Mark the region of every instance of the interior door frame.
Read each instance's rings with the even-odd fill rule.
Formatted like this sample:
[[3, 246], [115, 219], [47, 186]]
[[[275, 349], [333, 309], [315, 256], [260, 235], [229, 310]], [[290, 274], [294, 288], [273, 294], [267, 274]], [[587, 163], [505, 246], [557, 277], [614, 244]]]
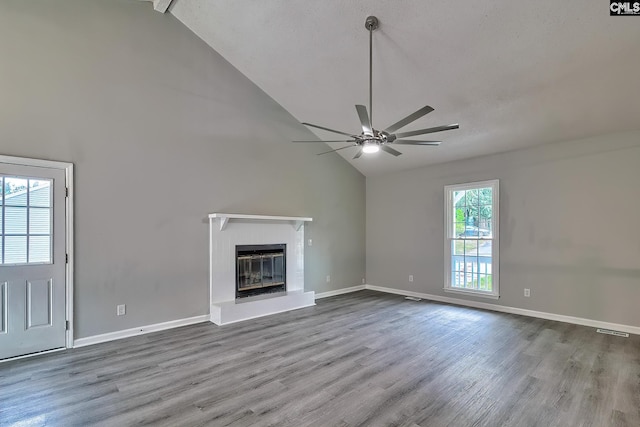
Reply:
[[30, 158], [0, 155], [0, 163], [31, 167], [39, 167], [63, 170], [65, 171], [65, 185], [67, 193], [65, 200], [65, 246], [67, 257], [67, 262], [65, 266], [65, 283], [66, 305], [65, 310], [67, 325], [65, 336], [65, 340], [66, 348], [73, 348], [74, 342], [74, 312], [73, 308], [74, 282], [74, 233], [73, 227], [74, 221], [73, 217], [74, 209], [74, 163]]

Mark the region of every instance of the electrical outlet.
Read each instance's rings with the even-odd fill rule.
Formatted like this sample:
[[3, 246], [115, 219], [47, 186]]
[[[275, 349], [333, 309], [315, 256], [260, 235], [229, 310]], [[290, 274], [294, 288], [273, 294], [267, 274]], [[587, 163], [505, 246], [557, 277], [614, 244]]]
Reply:
[[414, 277], [413, 275], [409, 275], [409, 282], [413, 282], [414, 281]]
[[364, 286], [365, 282], [365, 278], [362, 278], [362, 283]]
[[126, 305], [124, 304], [120, 304], [122, 305], [117, 305], [117, 316], [121, 316], [126, 314]]
[[524, 296], [526, 297], [530, 297], [530, 290], [529, 288], [525, 288], [524, 291]]
[[308, 246], [311, 247], [313, 242], [312, 243], [312, 239], [308, 239]]
[[331, 280], [331, 277], [332, 276], [328, 275], [326, 277], [326, 281], [328, 284]]

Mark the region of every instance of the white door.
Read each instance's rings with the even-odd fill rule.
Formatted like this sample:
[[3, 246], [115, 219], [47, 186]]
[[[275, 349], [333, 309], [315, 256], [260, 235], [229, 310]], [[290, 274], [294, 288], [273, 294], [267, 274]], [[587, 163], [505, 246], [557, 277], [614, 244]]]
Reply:
[[65, 199], [66, 195], [65, 170], [59, 169], [0, 163], [0, 359], [8, 358], [58, 348], [65, 347], [66, 314], [66, 285], [65, 281], [66, 261]]

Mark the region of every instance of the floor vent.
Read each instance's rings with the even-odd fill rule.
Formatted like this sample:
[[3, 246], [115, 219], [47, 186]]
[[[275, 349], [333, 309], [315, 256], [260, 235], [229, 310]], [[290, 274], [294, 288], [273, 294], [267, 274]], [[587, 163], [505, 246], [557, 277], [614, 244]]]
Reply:
[[421, 301], [421, 298], [410, 296], [405, 296], [406, 301], [407, 300], [416, 301]]
[[599, 333], [612, 335], [617, 336], [624, 337], [628, 338], [630, 334], [613, 330], [603, 329], [598, 328], [598, 329], [595, 331]]

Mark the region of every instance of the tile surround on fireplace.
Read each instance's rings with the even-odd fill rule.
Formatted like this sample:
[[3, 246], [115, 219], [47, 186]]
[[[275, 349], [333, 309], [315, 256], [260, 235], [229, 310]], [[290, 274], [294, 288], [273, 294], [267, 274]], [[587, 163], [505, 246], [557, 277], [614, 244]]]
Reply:
[[[313, 218], [214, 213], [209, 215], [210, 249], [210, 314], [212, 322], [220, 325], [314, 305], [314, 292], [304, 292], [304, 224]], [[247, 245], [284, 245], [286, 258], [286, 292], [279, 296], [262, 300], [248, 301], [236, 305], [236, 246]]]

